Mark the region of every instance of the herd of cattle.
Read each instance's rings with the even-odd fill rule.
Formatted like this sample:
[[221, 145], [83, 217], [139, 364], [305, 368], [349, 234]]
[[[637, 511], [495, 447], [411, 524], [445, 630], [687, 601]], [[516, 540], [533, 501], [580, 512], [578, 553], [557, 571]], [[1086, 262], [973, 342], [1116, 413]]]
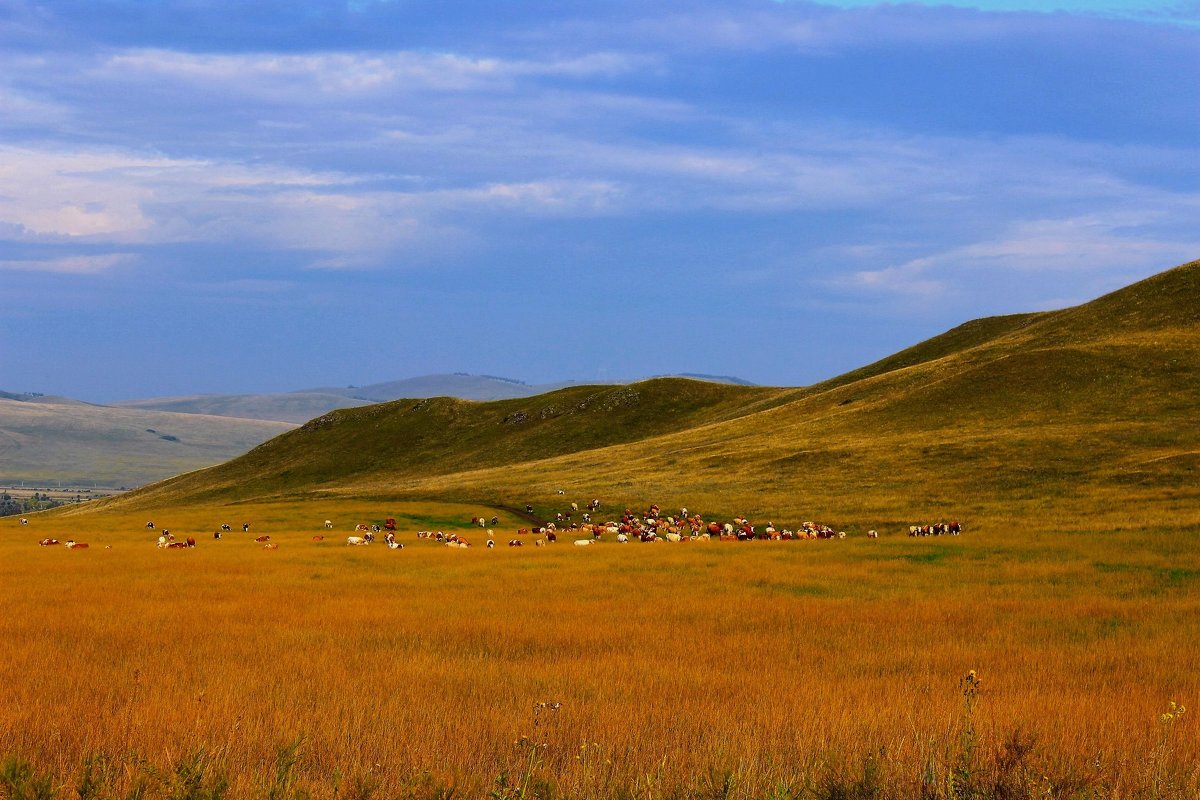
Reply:
[[[817, 522], [807, 521], [794, 528], [778, 527], [769, 521], [759, 526], [742, 515], [725, 522], [705, 519], [683, 507], [676, 513], [666, 513], [656, 504], [639, 513], [626, 508], [619, 518], [604, 522], [594, 522], [591, 515], [600, 509], [601, 502], [594, 498], [580, 515], [578, 503], [571, 503], [569, 509], [555, 514], [553, 521], [516, 531], [515, 537], [507, 540], [508, 547], [522, 547], [529, 541], [537, 547], [556, 543], [560, 536], [568, 537], [576, 546], [587, 546], [605, 539], [620, 543], [686, 542], [696, 540], [741, 541], [774, 541], [844, 539], [848, 533]], [[374, 543], [377, 534], [382, 534], [383, 543], [391, 550], [403, 549], [404, 545], [396, 540], [397, 521], [389, 516], [383, 525], [358, 523], [345, 541], [348, 546], [366, 546]], [[958, 521], [909, 526], [908, 536], [960, 535], [962, 527]], [[156, 545], [163, 549], [186, 549], [196, 547], [196, 540], [190, 536], [179, 540], [168, 530], [157, 530], [154, 521], [148, 521], [144, 527], [157, 533]], [[462, 534], [422, 530], [416, 533], [418, 539], [426, 539], [455, 548], [468, 548], [471, 542]], [[488, 549], [497, 545], [493, 528], [499, 525], [499, 516], [475, 516], [470, 519], [470, 526], [484, 530]], [[252, 537], [255, 543], [270, 551], [279, 548], [268, 534]], [[233, 529], [229, 524], [223, 524], [212, 535], [217, 540]], [[62, 544], [71, 549], [88, 548], [86, 543], [69, 540]], [[40, 541], [43, 546], [60, 545], [57, 539], [47, 538]], [[866, 533], [867, 538], [878, 539], [878, 531], [871, 530]], [[318, 543], [325, 541], [325, 535], [313, 535], [312, 541]], [[251, 523], [242, 523], [242, 533], [250, 533]], [[324, 528], [331, 531], [334, 522], [325, 519]], [[532, 506], [526, 506], [526, 516], [533, 516]]]

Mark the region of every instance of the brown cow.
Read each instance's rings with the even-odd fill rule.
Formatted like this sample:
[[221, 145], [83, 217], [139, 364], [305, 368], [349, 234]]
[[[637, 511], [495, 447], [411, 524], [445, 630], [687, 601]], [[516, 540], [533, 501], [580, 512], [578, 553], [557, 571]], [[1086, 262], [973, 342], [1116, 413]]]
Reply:
[[270, 535], [261, 535], [263, 536], [255, 537], [255, 541], [259, 543], [264, 543], [270, 540]]

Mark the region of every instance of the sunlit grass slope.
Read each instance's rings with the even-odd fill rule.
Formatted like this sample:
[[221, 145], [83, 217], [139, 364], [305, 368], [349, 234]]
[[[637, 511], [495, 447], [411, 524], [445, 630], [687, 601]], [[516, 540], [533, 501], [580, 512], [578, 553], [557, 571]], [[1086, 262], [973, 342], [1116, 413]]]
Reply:
[[329, 414], [228, 464], [168, 482], [121, 502], [154, 503], [327, 493], [351, 496], [400, 496], [552, 507], [560, 487], [620, 504], [655, 501], [723, 514], [743, 512], [787, 523], [815, 517], [861, 525], [894, 524], [935, 515], [1016, 520], [1053, 512], [1057, 524], [1073, 525], [1083, 516], [1131, 525], [1148, 505], [1200, 519], [1200, 494], [1191, 472], [1200, 462], [1200, 430], [1192, 423], [1200, 402], [1200, 262], [1190, 263], [1079, 307], [1061, 311], [979, 320], [836, 380], [798, 390], [733, 387], [671, 379], [620, 387], [579, 387], [533, 398], [493, 403], [468, 403], [454, 400], [406, 401]]

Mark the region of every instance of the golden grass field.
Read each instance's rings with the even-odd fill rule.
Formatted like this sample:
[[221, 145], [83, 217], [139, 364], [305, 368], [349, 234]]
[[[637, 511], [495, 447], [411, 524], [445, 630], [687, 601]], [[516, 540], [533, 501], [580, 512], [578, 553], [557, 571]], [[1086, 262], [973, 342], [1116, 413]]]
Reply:
[[[270, 796], [279, 748], [301, 740], [286, 790], [317, 796], [437, 797], [536, 796], [589, 797], [1195, 797], [1200, 789], [1200, 743], [1190, 710], [1169, 725], [1159, 720], [1172, 700], [1188, 705], [1200, 695], [1194, 651], [1200, 639], [1200, 525], [1156, 525], [1133, 531], [1062, 531], [975, 524], [959, 537], [909, 538], [897, 530], [830, 541], [600, 545], [485, 549], [477, 528], [469, 550], [452, 550], [415, 537], [416, 529], [463, 529], [479, 506], [317, 501], [158, 509], [0, 521], [0, 625], [5, 648], [0, 754], [17, 755], [55, 776], [60, 796], [74, 796], [89, 754], [109, 758], [105, 792], [117, 797], [138, 789], [178, 797], [224, 774], [234, 796]], [[353, 523], [380, 521], [398, 516], [405, 550], [343, 545]], [[145, 520], [199, 540], [194, 551], [159, 550]], [[974, 668], [983, 682], [971, 718], [976, 737], [963, 740], [967, 716], [960, 678]], [[1034, 749], [1004, 772], [1004, 744], [1015, 734]], [[44, 535], [89, 542], [87, 551], [36, 545]], [[523, 522], [501, 512], [500, 544]], [[280, 549], [264, 551], [250, 537], [267, 533]], [[327, 517], [337, 523], [326, 542], [314, 543]], [[225, 521], [236, 529], [215, 542], [211, 532]], [[541, 701], [563, 704], [541, 712], [535, 728], [533, 706]], [[524, 735], [545, 748], [516, 744]]]

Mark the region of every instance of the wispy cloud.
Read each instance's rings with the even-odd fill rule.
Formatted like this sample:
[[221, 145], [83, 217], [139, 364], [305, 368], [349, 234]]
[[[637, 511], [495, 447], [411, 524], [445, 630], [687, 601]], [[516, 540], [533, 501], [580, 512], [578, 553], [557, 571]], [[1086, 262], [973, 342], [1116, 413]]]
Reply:
[[95, 275], [105, 273], [122, 266], [135, 263], [137, 258], [134, 254], [122, 253], [99, 255], [78, 255], [39, 259], [11, 260], [0, 260], [0, 271], [6, 270], [28, 272], [37, 272], [70, 275]]

